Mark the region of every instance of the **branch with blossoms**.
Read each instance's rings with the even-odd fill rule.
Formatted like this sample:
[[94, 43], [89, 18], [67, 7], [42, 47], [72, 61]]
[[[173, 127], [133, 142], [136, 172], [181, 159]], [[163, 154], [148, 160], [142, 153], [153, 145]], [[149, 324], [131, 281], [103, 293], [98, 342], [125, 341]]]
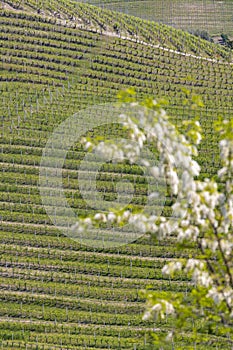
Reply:
[[[226, 120], [216, 123], [216, 130], [221, 135], [220, 148], [222, 167], [218, 173], [218, 181], [213, 179], [197, 180], [201, 169], [198, 163], [194, 158], [198, 156], [198, 145], [201, 141], [201, 128], [198, 120], [184, 121], [184, 134], [179, 133], [177, 129], [172, 123], [161, 103], [152, 98], [148, 98], [142, 102], [138, 102], [133, 91], [129, 90], [121, 93], [121, 103], [123, 113], [119, 116], [119, 120], [128, 131], [132, 144], [124, 140], [118, 144], [104, 141], [83, 140], [84, 145], [87, 150], [95, 150], [103, 159], [113, 157], [120, 160], [127, 159], [131, 164], [141, 162], [153, 177], [161, 176], [165, 177], [174, 202], [172, 206], [174, 216], [170, 217], [151, 215], [124, 210], [97, 214], [93, 218], [80, 219], [75, 226], [75, 230], [88, 230], [102, 222], [109, 222], [118, 225], [131, 224], [135, 229], [143, 233], [148, 233], [157, 238], [165, 238], [172, 234], [180, 248], [192, 244], [198, 248], [198, 254], [194, 257], [171, 262], [163, 267], [162, 272], [165, 276], [173, 277], [177, 273], [185, 275], [192, 280], [193, 289], [187, 296], [179, 293], [172, 295], [164, 293], [161, 298], [161, 293], [149, 290], [143, 292], [147, 300], [147, 305], [143, 320], [154, 318], [159, 322], [168, 316], [173, 320], [168, 334], [161, 332], [154, 335], [154, 341], [161, 345], [171, 341], [175, 341], [180, 335], [180, 327], [185, 332], [191, 330], [198, 340], [198, 332], [213, 333], [226, 337], [228, 342], [232, 342], [233, 294], [233, 268], [232, 264], [233, 252], [233, 120]], [[147, 144], [153, 144], [159, 153], [160, 161], [159, 166], [152, 166], [148, 160], [143, 158], [143, 150]], [[191, 96], [191, 109], [201, 105], [201, 101], [195, 96]]]

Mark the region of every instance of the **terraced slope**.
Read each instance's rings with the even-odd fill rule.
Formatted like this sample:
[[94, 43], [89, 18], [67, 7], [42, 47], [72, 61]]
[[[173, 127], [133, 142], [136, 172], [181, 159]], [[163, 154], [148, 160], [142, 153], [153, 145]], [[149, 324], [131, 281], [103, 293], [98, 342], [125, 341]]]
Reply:
[[82, 0], [82, 2], [92, 4], [103, 8], [122, 12], [127, 14], [145, 19], [170, 25], [186, 30], [193, 30], [197, 29], [202, 30], [207, 30], [212, 36], [216, 36], [222, 33], [226, 33], [233, 36], [233, 24], [232, 20], [233, 4], [231, 0], [217, 1], [219, 0], [167, 0], [163, 1], [159, 0], [133, 0], [127, 1], [117, 0], [111, 1], [113, 0]]
[[[129, 17], [103, 11], [94, 15], [95, 8], [70, 2], [42, 2], [37, 9], [36, 3], [24, 1], [23, 5], [17, 2], [6, 2], [0, 17], [1, 29], [1, 146], [0, 159], [2, 172], [0, 181], [1, 251], [0, 270], [1, 278], [0, 338], [4, 349], [152, 349], [145, 331], [151, 328], [168, 328], [173, 326], [165, 322], [161, 324], [142, 321], [143, 301], [139, 294], [139, 290], [149, 284], [154, 288], [170, 293], [190, 291], [190, 282], [182, 275], [175, 281], [166, 281], [161, 274], [161, 268], [167, 260], [175, 258], [180, 252], [175, 252], [172, 240], [155, 243], [148, 237], [117, 249], [89, 248], [66, 237], [53, 226], [42, 205], [38, 186], [40, 161], [43, 149], [50, 134], [59, 123], [88, 105], [116, 100], [116, 94], [120, 89], [134, 86], [140, 96], [151, 94], [165, 96], [170, 100], [170, 111], [177, 123], [193, 114], [182, 105], [184, 87], [202, 95], [206, 106], [199, 111], [206, 137], [201, 148], [200, 162], [203, 166], [203, 173], [214, 174], [219, 165], [216, 146], [217, 136], [213, 134], [212, 123], [218, 113], [232, 116], [232, 66], [229, 62], [229, 52], [214, 45], [199, 45], [196, 38], [174, 30], [167, 27], [140, 21], [134, 24], [140, 34], [141, 43], [135, 42], [135, 37], [128, 28], [134, 21]], [[143, 207], [146, 199], [147, 187], [142, 171], [137, 167], [109, 164], [103, 168], [97, 180], [97, 187], [107, 202], [115, 201], [115, 181], [122, 177], [133, 182], [135, 189], [134, 206]], [[81, 214], [91, 213], [91, 209], [80, 195], [75, 171], [85, 153], [78, 143], [67, 155], [64, 172], [64, 185], [69, 203]], [[200, 334], [200, 349], [228, 348], [227, 340], [208, 336], [204, 339]], [[186, 349], [193, 345], [187, 334], [181, 334], [179, 345]], [[124, 29], [120, 33], [129, 39], [117, 37], [114, 32], [115, 17]], [[97, 131], [107, 135], [118, 135], [119, 130], [107, 127]], [[169, 215], [169, 196], [163, 211]], [[184, 251], [183, 256], [196, 253], [192, 251]], [[185, 53], [181, 54], [181, 45]]]
[[229, 52], [218, 46], [213, 47], [210, 43], [192, 36], [188, 35], [184, 32], [165, 25], [143, 20], [126, 15], [119, 15], [119, 13], [100, 9], [99, 8], [71, 0], [62, 0], [58, 3], [55, 1], [42, 1], [40, 2], [32, 0], [20, 2], [12, 0], [3, 1], [2, 9], [12, 8], [18, 12], [25, 10], [30, 13], [37, 13], [43, 16], [49, 17], [51, 21], [57, 20], [57, 23], [75, 28], [84, 28], [86, 29], [119, 36], [125, 36], [140, 40], [150, 44], [159, 45], [180, 51], [192, 53], [212, 57], [214, 49], [215, 55], [226, 58], [229, 56]]

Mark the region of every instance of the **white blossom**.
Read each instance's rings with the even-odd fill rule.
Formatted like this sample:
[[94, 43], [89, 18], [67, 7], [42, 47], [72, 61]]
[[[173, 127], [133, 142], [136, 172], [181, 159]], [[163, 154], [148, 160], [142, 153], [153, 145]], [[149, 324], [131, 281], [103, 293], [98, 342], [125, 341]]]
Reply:
[[145, 321], [150, 319], [151, 317], [151, 313], [148, 311], [146, 311], [143, 316], [142, 319]]
[[209, 289], [207, 296], [208, 297], [213, 299], [216, 304], [219, 304], [224, 298], [223, 294], [219, 292], [218, 292], [216, 287], [211, 287], [213, 288]]
[[117, 218], [116, 214], [115, 214], [112, 212], [110, 212], [109, 214], [108, 212], [107, 219], [110, 223], [115, 222]]
[[188, 272], [193, 270], [198, 267], [199, 269], [203, 269], [204, 267], [204, 263], [201, 261], [200, 260], [191, 258], [192, 259], [188, 259], [188, 260], [185, 267], [185, 272]]
[[107, 218], [105, 214], [103, 213], [97, 213], [96, 215], [95, 213], [94, 220], [102, 222], [107, 222]]
[[161, 304], [158, 303], [154, 305], [151, 309], [151, 311], [156, 312], [156, 313], [161, 311], [162, 309], [162, 308]]
[[168, 275], [172, 274], [177, 271], [180, 271], [182, 269], [182, 265], [181, 262], [177, 261], [176, 262], [172, 262], [166, 265], [162, 268], [162, 274], [164, 275]]
[[150, 171], [153, 177], [154, 176], [155, 178], [159, 177], [160, 173], [160, 171], [158, 167], [156, 166], [153, 167], [152, 168], [151, 166]]

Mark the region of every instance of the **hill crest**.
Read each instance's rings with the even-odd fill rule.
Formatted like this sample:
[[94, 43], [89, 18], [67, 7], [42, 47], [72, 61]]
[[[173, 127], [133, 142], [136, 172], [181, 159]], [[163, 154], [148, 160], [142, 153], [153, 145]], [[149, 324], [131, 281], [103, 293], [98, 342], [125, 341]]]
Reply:
[[152, 22], [131, 16], [100, 8], [92, 5], [76, 2], [73, 0], [64, 0], [53, 3], [45, 2], [47, 1], [36, 2], [29, 0], [22, 2], [11, 0], [1, 1], [2, 7], [2, 11], [7, 11], [31, 15], [43, 20], [48, 20], [65, 27], [82, 29], [106, 36], [116, 37], [137, 42], [141, 44], [149, 45], [152, 47], [159, 48], [180, 54], [189, 54], [196, 58], [213, 60], [213, 62], [228, 62], [232, 61], [232, 53], [231, 51], [216, 44], [210, 43], [193, 35], [178, 29], [159, 23]]

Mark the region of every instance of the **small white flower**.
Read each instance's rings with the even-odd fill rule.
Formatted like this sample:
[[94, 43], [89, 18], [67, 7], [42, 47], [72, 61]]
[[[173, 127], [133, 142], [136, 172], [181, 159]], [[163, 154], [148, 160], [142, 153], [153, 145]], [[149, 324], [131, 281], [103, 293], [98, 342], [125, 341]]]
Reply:
[[122, 219], [127, 221], [129, 218], [131, 214], [132, 213], [128, 210], [124, 211], [124, 212], [122, 216]]
[[154, 176], [155, 178], [159, 177], [160, 172], [158, 167], [155, 166], [151, 168], [150, 171], [153, 177]]
[[107, 221], [106, 215], [102, 213], [98, 213], [96, 214], [95, 214], [94, 218], [96, 221], [100, 221], [105, 222]]
[[84, 145], [85, 150], [88, 150], [92, 148], [92, 143], [88, 141], [89, 142], [85, 142], [87, 143]]
[[167, 275], [169, 275], [177, 271], [180, 271], [182, 269], [182, 265], [181, 262], [177, 261], [178, 262], [172, 262], [166, 265], [162, 268], [162, 274]]
[[166, 301], [165, 300], [166, 312], [168, 314], [172, 314], [176, 311], [175, 310], [172, 304]]
[[158, 192], [155, 192], [151, 193], [148, 197], [148, 199], [155, 199], [159, 198], [160, 194]]
[[110, 212], [107, 217], [108, 221], [112, 223], [112, 222], [116, 221], [116, 217], [117, 218], [115, 214], [111, 212]]
[[91, 218], [85, 218], [83, 221], [83, 223], [87, 225], [87, 226], [91, 226], [92, 222]]
[[151, 313], [148, 311], [146, 311], [143, 316], [143, 318], [142, 316], [143, 321], [149, 320], [151, 317]]
[[157, 312], [157, 313], [162, 310], [162, 308], [161, 304], [158, 303], [154, 305], [151, 309], [153, 312]]
[[170, 331], [166, 337], [166, 341], [168, 342], [172, 341], [173, 337], [173, 333], [171, 332]]

